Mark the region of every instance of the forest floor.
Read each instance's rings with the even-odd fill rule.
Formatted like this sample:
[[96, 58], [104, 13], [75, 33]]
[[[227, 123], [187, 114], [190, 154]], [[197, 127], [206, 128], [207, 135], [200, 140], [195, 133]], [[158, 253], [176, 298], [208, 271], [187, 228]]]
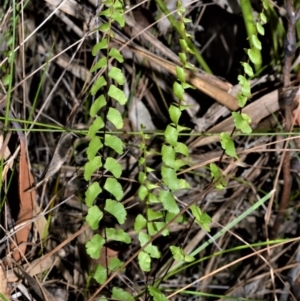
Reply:
[[[125, 28], [113, 27], [117, 39], [111, 41], [112, 47], [120, 47], [119, 41], [133, 39], [121, 50], [125, 60], [121, 68], [125, 77], [124, 92], [129, 100], [124, 108], [117, 107], [123, 115], [124, 127], [118, 134], [124, 145], [124, 154], [113, 154], [122, 167], [121, 181], [124, 194], [121, 201], [126, 208], [127, 218], [123, 225], [116, 226], [116, 220], [110, 216], [105, 216], [96, 232], [88, 227], [85, 218], [89, 209], [85, 201], [87, 183], [84, 178], [84, 166], [87, 161], [86, 150], [89, 142], [87, 132], [92, 122], [89, 111], [94, 99], [89, 92], [97, 74], [89, 72], [95, 61], [92, 51], [100, 36], [96, 28], [104, 21], [96, 16], [102, 8], [92, 1], [29, 0], [21, 3], [14, 9], [14, 1], [6, 1], [0, 9], [0, 103], [2, 128], [0, 144], [2, 182], [0, 214], [0, 300], [116, 300], [111, 297], [112, 286], [121, 288], [139, 300], [152, 300], [146, 289], [148, 285], [158, 285], [168, 300], [300, 300], [300, 228], [299, 201], [300, 169], [297, 106], [294, 106], [292, 128], [286, 132], [286, 115], [281, 106], [283, 82], [283, 55], [287, 20], [282, 15], [283, 7], [275, 6], [267, 16], [270, 20], [265, 27], [266, 33], [262, 40], [262, 67], [251, 82], [252, 96], [242, 111], [251, 117], [252, 133], [242, 134], [235, 129], [231, 112], [237, 110], [238, 75], [244, 73], [241, 62], [249, 61], [244, 48], [250, 47], [239, 3], [233, 6], [219, 2], [183, 1], [187, 8], [186, 16], [193, 20], [185, 27], [210, 70], [204, 70], [193, 54], [187, 60], [197, 67], [190, 82], [197, 88], [186, 91], [184, 96], [189, 108], [181, 115], [180, 124], [190, 129], [179, 138], [189, 149], [189, 166], [180, 170], [180, 177], [189, 183], [190, 188], [173, 193], [181, 210], [193, 203], [211, 217], [210, 231], [200, 226], [189, 211], [182, 212], [183, 222], [169, 223], [169, 235], [157, 235], [154, 241], [161, 254], [160, 258], [154, 259], [149, 272], [142, 271], [136, 258], [129, 260], [140, 248], [133, 222], [138, 214], [144, 215], [147, 207], [138, 197], [139, 182], [138, 177], [141, 140], [140, 131], [141, 122], [149, 135], [147, 165], [153, 169], [151, 182], [159, 183], [162, 163], [159, 153], [163, 144], [163, 132], [170, 121], [168, 106], [176, 100], [172, 89], [180, 50], [179, 33], [165, 20], [156, 22], [161, 16], [156, 2], [150, 0], [137, 3], [126, 2]], [[95, 233], [101, 233], [107, 227], [119, 227], [131, 237], [131, 244], [108, 241], [102, 251], [99, 259], [91, 259], [87, 254], [85, 245]], [[125, 270], [120, 271], [99, 292], [100, 285], [92, 277], [97, 264], [107, 267], [108, 258], [116, 258], [127, 263]], [[181, 265], [171, 260], [170, 245], [180, 246], [186, 254], [193, 254], [195, 261]], [[221, 131], [233, 136], [238, 159], [225, 155], [220, 142]], [[291, 68], [291, 85], [295, 92], [295, 102], [299, 96], [299, 50]], [[226, 180], [223, 190], [214, 187], [209, 167], [211, 163], [217, 164]], [[288, 172], [291, 189], [286, 204], [283, 194], [286, 185], [284, 156], [290, 155]], [[261, 12], [262, 4], [252, 2], [253, 14]], [[176, 10], [176, 4], [169, 1], [169, 11]], [[102, 175], [97, 170], [93, 176], [101, 182]], [[97, 203], [100, 207], [104, 196], [100, 196]], [[109, 121], [106, 126], [107, 131], [112, 131]]]

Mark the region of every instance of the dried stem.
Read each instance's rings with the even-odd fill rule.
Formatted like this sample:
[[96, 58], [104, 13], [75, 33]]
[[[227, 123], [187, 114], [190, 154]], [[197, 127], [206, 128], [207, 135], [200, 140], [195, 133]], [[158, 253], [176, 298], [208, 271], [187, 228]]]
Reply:
[[[295, 12], [293, 4], [293, 0], [286, 0], [286, 7], [288, 23], [287, 33], [284, 48], [284, 55], [283, 78], [283, 84], [284, 102], [283, 106], [285, 113], [285, 131], [290, 132], [292, 128], [292, 114], [294, 99], [294, 93], [290, 93], [292, 92], [290, 88], [291, 80], [291, 76], [290, 71], [292, 66], [292, 62], [295, 55], [296, 49], [296, 32], [295, 27], [296, 23], [300, 16], [300, 10], [299, 8], [295, 14]], [[283, 163], [283, 175], [284, 183], [283, 190], [281, 198], [279, 210], [273, 227], [272, 236], [273, 238], [277, 237], [280, 225], [283, 221], [286, 208], [288, 204], [289, 199], [291, 190], [291, 182], [290, 159], [290, 152], [284, 150], [283, 154], [284, 158]], [[288, 147], [287, 143], [284, 149]]]

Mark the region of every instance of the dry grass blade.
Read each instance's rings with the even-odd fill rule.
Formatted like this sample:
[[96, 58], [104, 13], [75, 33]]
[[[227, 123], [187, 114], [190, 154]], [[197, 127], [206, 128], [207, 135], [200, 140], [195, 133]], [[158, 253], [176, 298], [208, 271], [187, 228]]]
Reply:
[[59, 9], [72, 16], [81, 20], [85, 21], [89, 20], [89, 16], [90, 17], [87, 12], [87, 11], [80, 9], [80, 7], [76, 1], [75, 0], [71, 0], [65, 1], [62, 3], [62, 1], [58, 0], [46, 0], [46, 2], [47, 2], [54, 7], [58, 7], [59, 5]]
[[[226, 107], [231, 110], [238, 110], [239, 106], [236, 98], [226, 91], [224, 89], [224, 83], [212, 76], [211, 79], [208, 75], [204, 75], [187, 70], [186, 71], [186, 79], [190, 84], [194, 85], [197, 89], [211, 97]], [[149, 62], [154, 70], [157, 70], [157, 67], [163, 68], [174, 75], [176, 75], [176, 67], [177, 65], [158, 56], [140, 47], [128, 45], [127, 46], [133, 50], [135, 54], [139, 56], [142, 60], [146, 58]], [[228, 90], [231, 88], [228, 86]], [[220, 82], [220, 85], [217, 84]]]
[[[243, 109], [243, 113], [250, 115], [252, 121], [251, 124], [253, 128], [263, 119], [268, 116], [279, 110], [280, 106], [279, 105], [279, 90], [274, 90], [255, 101], [247, 106]], [[211, 128], [207, 133], [214, 133], [227, 132], [231, 131], [234, 125], [232, 116], [223, 121]], [[189, 146], [194, 148], [212, 143], [219, 141], [219, 136], [210, 136], [208, 137], [202, 137], [198, 138], [190, 143]]]

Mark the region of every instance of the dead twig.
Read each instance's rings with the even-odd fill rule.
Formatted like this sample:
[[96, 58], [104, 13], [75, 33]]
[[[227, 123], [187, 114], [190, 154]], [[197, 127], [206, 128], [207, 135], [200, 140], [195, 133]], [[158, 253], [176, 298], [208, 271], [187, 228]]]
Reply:
[[[291, 80], [290, 71], [292, 66], [292, 62], [295, 55], [296, 49], [296, 30], [295, 28], [297, 20], [300, 18], [300, 11], [299, 7], [295, 13], [295, 11], [292, 0], [286, 0], [286, 7], [288, 23], [287, 33], [285, 42], [284, 51], [283, 81], [283, 87], [284, 99], [283, 108], [285, 112], [285, 131], [290, 132], [292, 128], [293, 124], [292, 119], [292, 113], [294, 104], [294, 100], [295, 96], [292, 92], [291, 85]], [[283, 163], [283, 175], [284, 183], [283, 190], [280, 203], [279, 211], [273, 226], [272, 236], [273, 238], [277, 237], [280, 225], [282, 224], [284, 218], [284, 214], [289, 200], [291, 188], [290, 154], [286, 149], [289, 147], [286, 141], [285, 150], [282, 155], [284, 156]]]

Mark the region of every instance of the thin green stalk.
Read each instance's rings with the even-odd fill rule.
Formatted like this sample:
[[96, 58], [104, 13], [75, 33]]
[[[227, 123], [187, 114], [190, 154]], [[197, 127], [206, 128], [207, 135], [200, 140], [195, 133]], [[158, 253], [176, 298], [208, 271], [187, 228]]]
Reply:
[[[200, 246], [189, 255], [194, 256], [196, 256], [197, 255], [211, 244], [211, 243], [219, 238], [229, 230], [232, 228], [244, 219], [269, 199], [275, 191], [276, 190], [272, 190], [266, 195], [264, 197], [254, 204], [239, 216], [236, 218], [213, 236], [212, 239], [208, 239], [205, 243]], [[185, 263], [183, 262], [179, 262], [171, 268], [169, 277], [173, 274], [171, 272], [176, 270]]]
[[[247, 33], [249, 40], [250, 47], [252, 48], [254, 47], [252, 41], [250, 37], [254, 36], [252, 35], [257, 35], [257, 33], [255, 25], [255, 21], [253, 15], [253, 11], [250, 0], [241, 0], [240, 3], [243, 17]], [[261, 67], [261, 64], [255, 64], [254, 67], [255, 67], [255, 71], [258, 72]], [[261, 52], [259, 51], [257, 51], [260, 58], [260, 61], [262, 61], [261, 56]]]
[[180, 30], [179, 24], [178, 22], [170, 12], [166, 6], [163, 0], [155, 0], [160, 9], [168, 18], [170, 22], [183, 39], [185, 39], [188, 45], [192, 50], [194, 53], [194, 55], [200, 65], [203, 69], [205, 71], [210, 74], [213, 74], [211, 70], [202, 56], [198, 49], [192, 42], [189, 38], [186, 37], [185, 33]]

